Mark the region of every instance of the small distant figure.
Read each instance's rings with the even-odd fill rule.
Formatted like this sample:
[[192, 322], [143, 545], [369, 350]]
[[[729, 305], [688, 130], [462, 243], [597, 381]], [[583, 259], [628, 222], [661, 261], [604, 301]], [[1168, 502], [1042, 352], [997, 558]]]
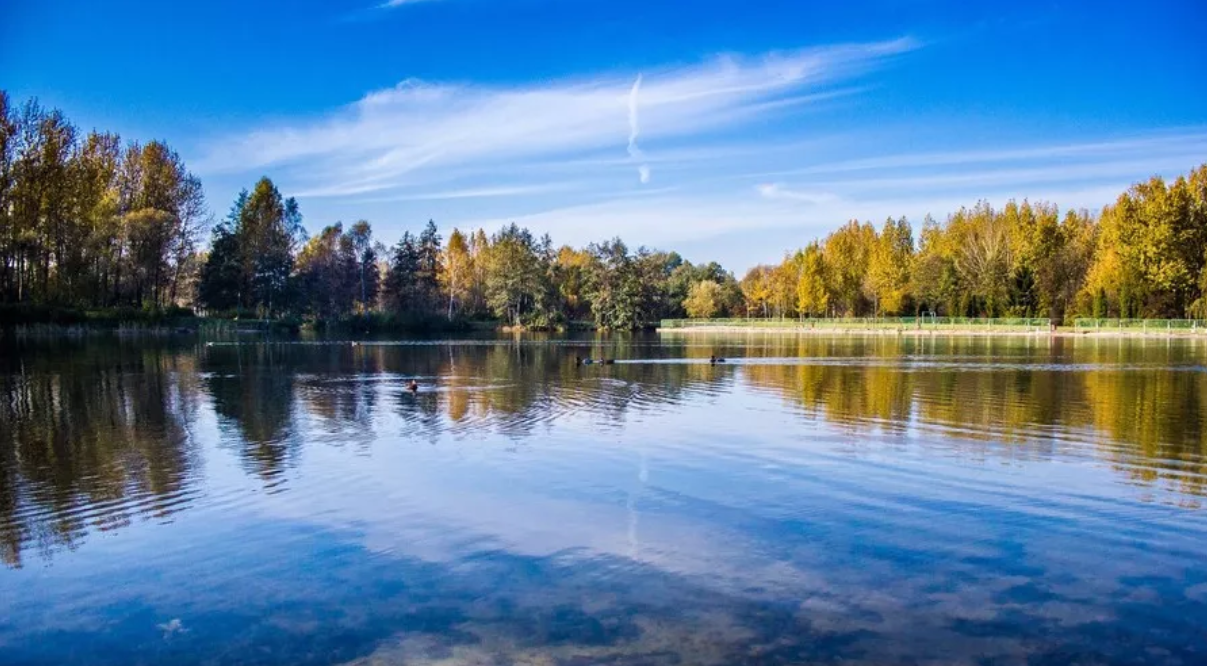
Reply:
[[615, 364], [615, 359], [606, 359], [602, 358], [598, 359], [586, 358], [582, 358], [576, 355], [575, 360], [577, 366], [588, 365], [611, 365]]
[[405, 388], [410, 392], [415, 393], [419, 390], [419, 386], [416, 380], [412, 378]]
[[718, 357], [714, 355], [711, 355], [709, 360], [710, 364], [714, 365], [720, 363], [725, 363], [726, 359], [722, 357]]
[[358, 342], [354, 341], [352, 341], [351, 344], [352, 347], [354, 347], [358, 346]]

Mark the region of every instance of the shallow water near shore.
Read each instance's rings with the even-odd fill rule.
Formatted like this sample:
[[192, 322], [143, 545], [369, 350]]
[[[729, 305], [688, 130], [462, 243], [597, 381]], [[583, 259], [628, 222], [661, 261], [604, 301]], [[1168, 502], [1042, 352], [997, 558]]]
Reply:
[[[57, 340], [4, 346], [0, 358], [0, 664], [1207, 664], [1207, 340], [1031, 337], [916, 337], [669, 333], [629, 337], [521, 337], [361, 342], [252, 339], [220, 341]], [[615, 365], [575, 366], [574, 356], [617, 359]]]

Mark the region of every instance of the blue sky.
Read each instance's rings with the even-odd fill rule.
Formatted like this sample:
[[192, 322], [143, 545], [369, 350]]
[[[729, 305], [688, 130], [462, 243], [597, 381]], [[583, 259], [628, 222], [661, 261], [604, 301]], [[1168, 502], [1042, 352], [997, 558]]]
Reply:
[[1047, 199], [1066, 207], [1100, 207], [1131, 183], [1154, 174], [1176, 176], [1207, 159], [1207, 2], [976, 2], [937, 0], [832, 3], [770, 0], [667, 2], [609, 0], [412, 0], [389, 6], [366, 2], [119, 2], [0, 0], [0, 84], [18, 99], [36, 96], [86, 128], [114, 129], [129, 139], [166, 139], [204, 181], [211, 210], [224, 215], [237, 191], [266, 174], [299, 200], [310, 231], [337, 220], [368, 219], [388, 244], [432, 218], [447, 232], [452, 226], [493, 228], [512, 220], [575, 245], [619, 235], [630, 244], [676, 249], [693, 261], [719, 260], [739, 273], [755, 263], [773, 261], [849, 219], [938, 216], [978, 200]]

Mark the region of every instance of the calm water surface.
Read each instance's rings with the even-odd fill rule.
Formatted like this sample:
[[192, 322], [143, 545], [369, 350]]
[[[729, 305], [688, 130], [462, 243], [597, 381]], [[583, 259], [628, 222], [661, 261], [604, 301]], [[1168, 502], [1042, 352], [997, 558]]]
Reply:
[[[0, 357], [0, 664], [1207, 664], [1207, 344], [1195, 340], [831, 338], [754, 334], [569, 340], [525, 339], [339, 344], [74, 341], [5, 346]], [[618, 357], [617, 365], [575, 368], [574, 355]], [[714, 352], [732, 361], [713, 368], [704, 360]], [[422, 384], [417, 395], [404, 390], [411, 376]]]

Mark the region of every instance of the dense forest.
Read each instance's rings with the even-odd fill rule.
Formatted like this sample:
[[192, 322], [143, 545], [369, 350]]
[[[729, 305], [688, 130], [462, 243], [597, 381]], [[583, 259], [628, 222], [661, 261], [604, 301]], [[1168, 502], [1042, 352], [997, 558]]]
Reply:
[[345, 229], [341, 222], [326, 227], [306, 240], [294, 199], [284, 199], [270, 180], [262, 178], [251, 192], [241, 193], [227, 218], [215, 226], [211, 248], [200, 263], [196, 303], [210, 313], [254, 312], [261, 316], [292, 314], [320, 322], [354, 322], [364, 327], [384, 323], [411, 327], [469, 320], [495, 320], [511, 326], [550, 328], [583, 321], [607, 329], [634, 329], [667, 317], [682, 316], [692, 287], [704, 281], [716, 286], [725, 313], [742, 313], [743, 299], [737, 280], [715, 263], [695, 267], [677, 254], [640, 249], [631, 252], [619, 238], [582, 249], [555, 247], [549, 237], [537, 238], [528, 230], [512, 224], [488, 236], [482, 229], [468, 235], [454, 228], [445, 242], [432, 220], [417, 236], [407, 231], [396, 245], [388, 248], [373, 240], [371, 224], [363, 219]]
[[927, 216], [917, 237], [906, 218], [885, 220], [879, 231], [869, 222], [853, 221], [785, 258], [781, 264], [755, 267], [740, 283], [748, 308], [762, 316], [909, 315], [927, 311], [949, 316], [1039, 316], [1061, 321], [1070, 316], [1207, 318], [1207, 164], [1169, 184], [1157, 176], [1128, 190], [1098, 213], [1072, 209], [1062, 214], [1054, 203], [1009, 202], [1000, 210], [982, 202], [949, 215], [942, 224]]
[[1158, 178], [1134, 186], [1100, 212], [1060, 211], [1054, 204], [1023, 201], [998, 210], [983, 202], [949, 215], [941, 223], [927, 217], [917, 234], [907, 219], [888, 219], [880, 228], [854, 220], [772, 265], [753, 267], [740, 282], [715, 262], [695, 265], [673, 252], [629, 248], [618, 238], [578, 248], [558, 245], [513, 224], [494, 232], [452, 230], [445, 239], [433, 223], [387, 247], [375, 240], [369, 221], [329, 225], [308, 238], [298, 204], [265, 177], [240, 194], [225, 216], [215, 221], [204, 201], [200, 182], [165, 142], [125, 143], [113, 133], [81, 132], [60, 113], [30, 101], [17, 106], [0, 90], [0, 313], [9, 321], [32, 317], [43, 308], [160, 313], [193, 309], [210, 316], [293, 317], [312, 321], [415, 326], [483, 319], [539, 329], [581, 322], [608, 329], [628, 329], [675, 317], [798, 317], [893, 315], [926, 312], [963, 316], [1036, 316], [1207, 317], [1207, 164], [1169, 184]]

